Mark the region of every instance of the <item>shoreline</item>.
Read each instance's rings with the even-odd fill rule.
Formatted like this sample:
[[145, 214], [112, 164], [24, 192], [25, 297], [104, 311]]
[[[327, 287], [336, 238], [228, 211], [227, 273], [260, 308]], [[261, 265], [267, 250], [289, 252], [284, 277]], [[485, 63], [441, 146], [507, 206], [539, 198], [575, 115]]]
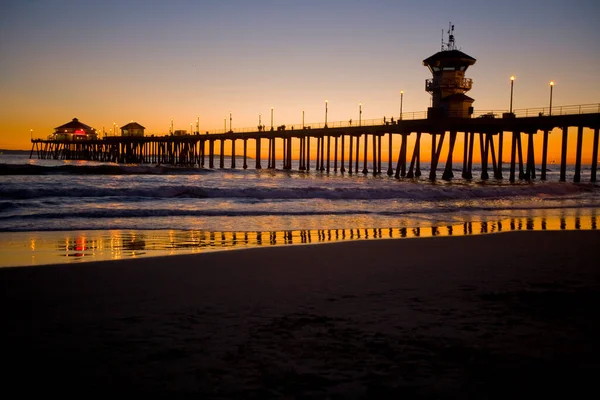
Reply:
[[337, 229], [309, 229], [266, 231], [225, 231], [221, 232], [194, 230], [92, 230], [68, 231], [0, 232], [0, 268], [41, 266], [68, 263], [80, 264], [98, 261], [115, 261], [139, 258], [146, 258], [254, 248], [311, 244], [324, 244], [340, 242], [354, 242], [362, 240], [401, 239], [437, 237], [449, 237], [472, 236], [500, 232], [586, 230], [597, 230], [600, 226], [596, 208], [583, 208], [561, 213], [539, 213], [526, 216], [457, 221], [436, 225], [425, 224], [413, 227]]
[[459, 394], [474, 398], [500, 398], [559, 393], [572, 396], [593, 388], [593, 371], [600, 367], [599, 328], [595, 322], [600, 300], [600, 268], [597, 262], [600, 231], [525, 231], [488, 235], [424, 238], [420, 240], [379, 240], [332, 243], [326, 246], [286, 246], [107, 262], [0, 269], [0, 305], [5, 325], [0, 334], [10, 371], [5, 382], [29, 390], [32, 379], [51, 391], [93, 390], [102, 393], [202, 394], [207, 398], [280, 398], [286, 396], [349, 398], [396, 396], [451, 398]]

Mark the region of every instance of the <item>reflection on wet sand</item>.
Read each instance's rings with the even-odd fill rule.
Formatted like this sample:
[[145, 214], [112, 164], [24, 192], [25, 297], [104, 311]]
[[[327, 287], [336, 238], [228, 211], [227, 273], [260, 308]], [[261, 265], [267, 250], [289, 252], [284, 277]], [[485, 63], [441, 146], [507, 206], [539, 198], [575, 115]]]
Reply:
[[[556, 216], [538, 216], [511, 218], [499, 220], [473, 221], [422, 227], [409, 227], [313, 230], [297, 230], [262, 232], [164, 231], [86, 231], [73, 236], [73, 232], [60, 232], [11, 234], [11, 241], [0, 241], [0, 255], [11, 255], [1, 258], [0, 266], [36, 265], [86, 261], [114, 260], [147, 256], [168, 255], [254, 247], [296, 244], [310, 244], [352, 240], [414, 238], [449, 236], [462, 236], [524, 230], [597, 230], [597, 219], [596, 210], [592, 210], [585, 215], [580, 215], [575, 211], [574, 215]], [[20, 253], [14, 250], [20, 247], [22, 249]]]

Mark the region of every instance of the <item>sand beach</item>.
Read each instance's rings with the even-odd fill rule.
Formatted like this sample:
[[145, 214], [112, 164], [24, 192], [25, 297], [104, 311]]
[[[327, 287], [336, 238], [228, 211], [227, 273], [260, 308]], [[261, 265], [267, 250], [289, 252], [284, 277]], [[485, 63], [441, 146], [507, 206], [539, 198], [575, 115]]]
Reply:
[[547, 395], [579, 397], [594, 387], [600, 352], [597, 316], [600, 303], [600, 268], [598, 248], [600, 232], [596, 231], [505, 232], [476, 236], [378, 240], [264, 248], [108, 262], [0, 269], [0, 294], [3, 385], [6, 392], [89, 396], [106, 395], [198, 396], [202, 398], [331, 398], [537, 398]]

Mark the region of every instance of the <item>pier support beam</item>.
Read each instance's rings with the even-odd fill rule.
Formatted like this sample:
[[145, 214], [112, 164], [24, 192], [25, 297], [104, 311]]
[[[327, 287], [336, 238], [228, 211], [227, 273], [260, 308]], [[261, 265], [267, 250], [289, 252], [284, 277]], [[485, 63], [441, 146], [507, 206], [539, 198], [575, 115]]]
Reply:
[[210, 140], [209, 143], [209, 168], [214, 168], [214, 144], [215, 140]]
[[591, 182], [596, 182], [597, 168], [598, 155], [599, 137], [599, 129], [597, 126], [594, 130], [593, 146], [592, 151], [591, 177], [591, 179], [590, 177]]
[[306, 171], [310, 171], [311, 154], [310, 150], [311, 138], [312, 137], [308, 136], [306, 138]]
[[526, 174], [526, 179], [531, 180], [536, 178], [535, 169], [535, 161], [534, 142], [533, 137], [535, 133], [529, 132], [528, 134], [527, 132], [528, 138], [527, 163]]
[[320, 165], [321, 155], [321, 137], [317, 137], [317, 147], [316, 164], [316, 168], [315, 166], [316, 171], [320, 171], [321, 169]]
[[498, 176], [498, 167], [495, 150], [495, 145], [492, 134], [488, 134], [489, 150], [489, 154], [491, 155], [493, 171], [494, 171], [494, 178], [499, 179]]
[[[411, 158], [411, 162], [407, 173], [407, 178], [411, 179], [416, 176], [416, 177], [420, 176], [420, 172], [418, 164], [420, 156], [420, 146], [421, 132], [417, 132], [416, 134], [416, 138], [415, 145], [413, 150], [413, 154]], [[414, 172], [414, 168], [416, 164], [417, 168], [418, 175]]]
[[399, 152], [398, 160], [396, 168], [396, 172], [395, 176], [397, 179], [401, 177], [406, 177], [406, 170], [407, 148], [407, 138], [408, 134], [402, 132], [401, 137], [401, 146]]
[[236, 153], [235, 139], [232, 139], [231, 148], [232, 148], [232, 152], [231, 157], [232, 157], [231, 162], [231, 168], [234, 169], [236, 168], [236, 156], [235, 151]]
[[450, 141], [445, 169], [443, 174], [442, 179], [448, 181], [453, 178], [453, 170], [452, 172], [453, 164], [453, 152], [456, 139], [457, 133], [456, 131], [450, 131]]
[[523, 156], [521, 138], [521, 132], [518, 132], [517, 137], [517, 147], [519, 162], [519, 179], [522, 180], [526, 177], [525, 176], [523, 166]]
[[547, 158], [548, 142], [548, 133], [550, 132], [546, 129], [543, 134], [543, 138], [541, 168], [541, 180], [544, 181], [546, 180]]
[[468, 132], [465, 132], [464, 135], [463, 157], [462, 177], [463, 179], [467, 179], [467, 174], [468, 158], [469, 136]]
[[338, 160], [338, 136], [335, 136], [334, 139], [334, 172], [337, 172]]
[[354, 140], [352, 135], [350, 135], [349, 138], [349, 147], [348, 166], [348, 171], [351, 176], [353, 172], [353, 146]]
[[219, 166], [222, 170], [224, 167], [224, 156], [225, 144], [225, 140], [223, 139], [221, 140], [220, 141], [220, 161]]
[[496, 172], [495, 177], [497, 179], [503, 179], [503, 141], [504, 143], [503, 136], [504, 132], [501, 130], [498, 134], [498, 156]]
[[255, 169], [261, 169], [261, 140], [259, 136], [256, 140], [256, 154], [255, 165]]
[[359, 172], [359, 157], [360, 139], [360, 135], [358, 136], [356, 136], [356, 140], [355, 159], [355, 173], [358, 174]]
[[437, 167], [439, 159], [445, 136], [445, 131], [440, 133], [439, 142], [436, 149], [436, 134], [432, 134], [432, 156], [430, 174], [429, 178], [432, 182], [436, 180], [436, 175]]
[[583, 126], [579, 126], [577, 136], [576, 159], [575, 167], [574, 182], [578, 184], [581, 180], [581, 161], [582, 155], [583, 133]]
[[244, 139], [243, 142], [243, 169], [247, 169], [247, 139]]
[[567, 150], [568, 130], [568, 126], [564, 126], [566, 127], [563, 127], [562, 138], [561, 157], [560, 174], [559, 181], [561, 182], [565, 182], [566, 180], [566, 162]]
[[377, 168], [377, 173], [380, 174], [381, 174], [382, 170], [381, 165], [382, 167], [382, 135], [378, 135], [378, 141], [377, 139], [378, 145], [378, 149]]
[[292, 168], [292, 158], [293, 142], [293, 138], [290, 136], [291, 137], [287, 138], [288, 145], [287, 146], [287, 165], [286, 169], [291, 170]]
[[387, 174], [388, 176], [392, 176], [394, 173], [392, 166], [392, 135], [393, 137], [392, 133], [389, 133], [388, 154], [388, 167]]
[[320, 157], [320, 170], [321, 172], [325, 171], [325, 140], [324, 136], [321, 136], [320, 139], [321, 154]]
[[[487, 170], [488, 164], [488, 155], [489, 143], [487, 139], [487, 133], [479, 133], [480, 142], [481, 164], [481, 180], [485, 180], [489, 179], [489, 175]], [[485, 134], [485, 139], [483, 138]]]
[[329, 135], [327, 135], [327, 139], [326, 158], [326, 170], [328, 174], [330, 171], [330, 148], [331, 136]]
[[377, 134], [373, 134], [373, 176], [376, 176], [378, 172], [378, 160], [377, 151], [378, 147], [377, 142]]
[[368, 146], [368, 135], [365, 131], [364, 136], [364, 145], [363, 164], [363, 168], [362, 172], [363, 174], [367, 174], [368, 172], [367, 164]]
[[340, 172], [343, 173], [345, 172], [344, 162], [345, 160], [345, 136], [343, 133], [341, 136], [341, 145], [340, 152], [341, 150], [340, 161]]
[[509, 178], [510, 183], [515, 181], [516, 155], [516, 148], [517, 140], [515, 132], [513, 130], [512, 134], [511, 149], [510, 173]]

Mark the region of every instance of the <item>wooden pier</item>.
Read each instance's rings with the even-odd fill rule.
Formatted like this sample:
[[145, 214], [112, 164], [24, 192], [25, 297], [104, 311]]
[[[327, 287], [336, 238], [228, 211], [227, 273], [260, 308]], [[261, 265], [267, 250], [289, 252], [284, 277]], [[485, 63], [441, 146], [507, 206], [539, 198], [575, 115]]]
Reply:
[[[30, 158], [97, 161], [127, 164], [162, 164], [215, 169], [215, 141], [220, 143], [218, 167], [225, 168], [224, 148], [227, 141], [231, 144], [230, 168], [263, 168], [261, 146], [267, 141], [268, 153], [266, 168], [276, 169], [276, 140], [282, 143], [283, 152], [282, 169], [292, 170], [293, 147], [297, 149], [299, 171], [341, 172], [351, 175], [361, 173], [385, 174], [399, 178], [415, 178], [421, 175], [420, 163], [422, 151], [430, 151], [431, 164], [429, 179], [435, 181], [439, 170], [443, 180], [452, 180], [455, 152], [462, 154], [462, 179], [473, 179], [473, 150], [478, 146], [481, 157], [481, 179], [503, 179], [507, 171], [509, 181], [537, 179], [536, 166], [541, 167], [540, 180], [546, 180], [549, 132], [557, 128], [563, 130], [560, 163], [560, 181], [566, 181], [568, 128], [577, 128], [577, 137], [574, 182], [581, 182], [582, 152], [591, 152], [591, 181], [596, 182], [600, 120], [600, 104], [578, 106], [560, 107], [560, 112], [548, 115], [527, 110], [496, 114], [487, 113], [471, 118], [429, 118], [401, 119], [394, 121], [366, 121], [358, 126], [347, 123], [330, 123], [328, 127], [320, 126], [287, 128], [283, 126], [275, 129], [250, 131], [246, 130], [178, 136], [110, 137], [94, 140], [58, 140], [32, 139]], [[535, 134], [543, 134], [542, 160], [535, 160], [534, 138]], [[584, 128], [593, 130], [593, 148], [583, 148]], [[382, 169], [382, 141], [388, 139], [387, 169]], [[421, 149], [421, 136], [431, 134], [431, 150]], [[510, 141], [510, 153], [507, 159], [502, 150], [505, 139]], [[400, 149], [397, 155], [392, 154], [392, 144], [400, 139]], [[235, 156], [240, 143], [243, 150], [241, 166]], [[455, 144], [459, 135], [463, 137], [464, 146], [459, 150]], [[248, 154], [248, 141], [254, 141], [255, 154]], [[444, 141], [448, 141], [447, 154], [441, 154]], [[527, 155], [523, 153], [523, 140], [527, 140]], [[316, 156], [311, 151], [311, 144], [316, 141]], [[408, 147], [409, 137], [414, 137], [412, 148]], [[249, 157], [253, 157], [253, 165], [249, 164]], [[371, 172], [368, 162], [371, 154]]]

